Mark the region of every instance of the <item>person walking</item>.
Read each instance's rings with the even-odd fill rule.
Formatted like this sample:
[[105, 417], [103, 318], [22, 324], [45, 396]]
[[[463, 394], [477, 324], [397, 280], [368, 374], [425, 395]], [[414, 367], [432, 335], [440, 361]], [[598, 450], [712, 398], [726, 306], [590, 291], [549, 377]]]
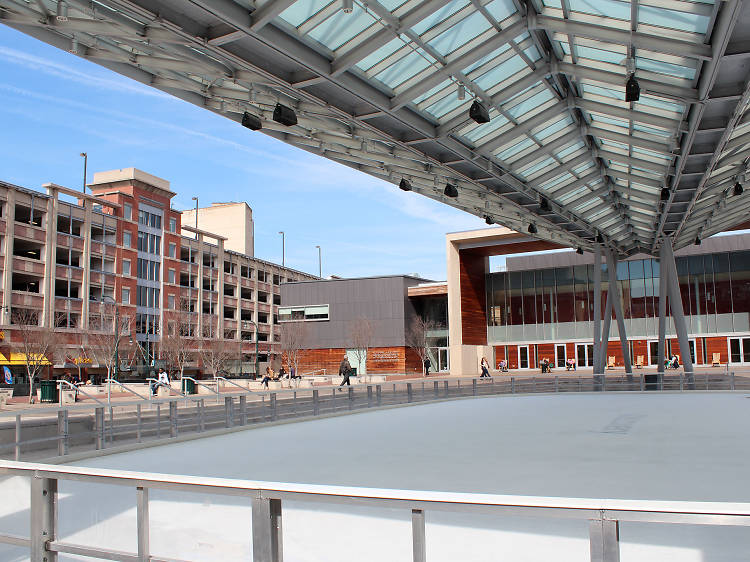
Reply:
[[345, 384], [350, 386], [351, 384], [349, 379], [351, 372], [351, 366], [345, 353], [339, 367], [339, 376], [343, 376], [342, 381], [339, 386], [343, 386]]
[[427, 376], [429, 375], [429, 371], [431, 366], [431, 362], [429, 358], [430, 357], [425, 357], [424, 362], [424, 375]]
[[481, 368], [481, 373], [480, 378], [490, 378], [489, 368], [490, 368], [488, 361], [486, 357], [482, 357], [480, 364]]

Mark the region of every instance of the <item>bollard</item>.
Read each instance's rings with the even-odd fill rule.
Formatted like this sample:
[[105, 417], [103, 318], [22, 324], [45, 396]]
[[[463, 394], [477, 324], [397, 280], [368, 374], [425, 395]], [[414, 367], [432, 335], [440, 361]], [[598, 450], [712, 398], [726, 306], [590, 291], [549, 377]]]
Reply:
[[170, 438], [176, 437], [178, 432], [177, 421], [178, 423], [177, 404], [176, 400], [169, 403], [169, 412], [170, 434]]
[[142, 417], [141, 404], [138, 404], [136, 409], [137, 419], [137, 441], [138, 443], [142, 442]]
[[277, 419], [277, 397], [276, 393], [271, 393], [269, 403], [271, 420], [274, 421]]
[[556, 375], [554, 381], [554, 392], [557, 393], [559, 392], [559, 377], [560, 376]]
[[21, 457], [21, 415], [17, 413], [15, 421], [15, 442], [14, 461], [20, 461]]
[[104, 448], [105, 445], [104, 440], [104, 407], [97, 407], [95, 410], [95, 424], [96, 446], [96, 450], [100, 450]]
[[474, 378], [472, 380], [472, 395], [475, 396], [477, 395], [477, 380], [478, 379]]
[[58, 456], [68, 455], [69, 437], [68, 411], [66, 410], [58, 411]]
[[318, 416], [320, 411], [319, 396], [319, 391], [317, 390], [313, 390], [313, 414], [314, 416]]
[[439, 397], [439, 385], [438, 381], [434, 381], [433, 385], [434, 397], [437, 398]]
[[243, 395], [239, 397], [240, 420], [240, 425], [245, 426], [247, 423], [247, 415], [246, 408], [247, 396]]
[[735, 374], [733, 371], [730, 375], [730, 390], [735, 390]]
[[348, 388], [348, 408], [349, 410], [353, 410], [354, 404], [354, 388], [350, 386]]
[[199, 410], [200, 414], [199, 423], [199, 431], [202, 432], [205, 430], [205, 401], [206, 400], [203, 399], [199, 400]]
[[227, 396], [225, 399], [225, 427], [229, 428], [233, 426], [233, 402], [232, 397]]
[[367, 389], [367, 393], [368, 403], [367, 408], [371, 408], [373, 404], [373, 397], [372, 386], [368, 384]]
[[413, 394], [412, 383], [407, 383], [407, 403], [411, 403], [413, 398]]
[[515, 377], [511, 377], [511, 394], [515, 394]]
[[444, 381], [444, 389], [445, 397], [448, 397], [449, 395], [449, 383], [446, 379], [446, 381]]
[[382, 402], [382, 389], [381, 385], [377, 385], [376, 388], [376, 400], [377, 406], [381, 406]]

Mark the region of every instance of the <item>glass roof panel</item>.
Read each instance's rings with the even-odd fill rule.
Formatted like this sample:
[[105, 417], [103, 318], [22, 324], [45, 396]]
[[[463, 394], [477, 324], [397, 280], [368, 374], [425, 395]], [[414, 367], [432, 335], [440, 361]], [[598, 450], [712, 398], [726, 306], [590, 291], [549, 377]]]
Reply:
[[638, 56], [636, 56], [636, 68], [662, 74], [690, 80], [695, 78], [696, 69], [692, 68]]
[[473, 142], [487, 135], [508, 123], [508, 121], [503, 115], [498, 115], [496, 111], [491, 111], [491, 122], [476, 126], [463, 135]]
[[615, 0], [568, 0], [568, 5], [570, 10], [610, 18], [614, 18], [624, 20], [629, 20], [631, 7], [629, 2], [623, 2]]
[[511, 48], [509, 44], [505, 44], [494, 51], [471, 65], [465, 68], [463, 72], [467, 74], [489, 62], [497, 58]]
[[597, 121], [608, 124], [628, 129], [628, 122], [623, 120], [613, 118], [596, 113], [592, 113], [591, 116], [592, 121]]
[[492, 28], [491, 23], [478, 11], [473, 13], [448, 29], [429, 42], [428, 44], [437, 50], [440, 54], [445, 55], [451, 53], [486, 31]]
[[376, 64], [394, 53], [404, 46], [404, 42], [401, 38], [397, 37], [381, 47], [355, 65], [366, 71]]
[[660, 153], [640, 148], [640, 147], [633, 146], [632, 149], [634, 153], [646, 155], [668, 161], [672, 161], [672, 155], [667, 155]]
[[393, 12], [399, 7], [405, 4], [409, 0], [379, 0], [379, 3], [386, 7], [389, 11]]
[[329, 0], [298, 0], [280, 14], [281, 18], [296, 27], [298, 27], [332, 2]]
[[671, 137], [674, 132], [663, 129], [656, 128], [640, 124], [641, 123], [634, 122], [633, 126], [634, 130], [665, 137]]
[[438, 118], [466, 103], [466, 100], [459, 100], [457, 96], [447, 95], [424, 110]]
[[509, 109], [508, 112], [513, 118], [517, 118], [528, 113], [553, 98], [551, 93], [547, 90], [544, 90]]
[[419, 51], [413, 51], [392, 65], [375, 76], [379, 80], [385, 84], [393, 88], [419, 73], [430, 65], [423, 54]]
[[[576, 45], [576, 54], [580, 57], [618, 65], [622, 64], [623, 56], [621, 52], [616, 52], [580, 45]], [[565, 50], [569, 52], [569, 47], [567, 43], [565, 45]]]
[[543, 140], [573, 123], [572, 119], [569, 115], [565, 114], [561, 114], [561, 119], [554, 123], [533, 134], [539, 140]]
[[543, 5], [546, 7], [556, 8], [561, 10], [562, 9], [561, 0], [543, 0]]
[[517, 12], [515, 5], [513, 0], [494, 0], [485, 6], [492, 16], [499, 22], [501, 22], [510, 16]]
[[560, 151], [556, 152], [556, 156], [564, 161], [566, 157], [580, 149], [586, 146], [581, 142], [576, 142], [570, 146]]
[[521, 141], [499, 153], [495, 153], [501, 160], [505, 160], [522, 150], [536, 144], [534, 141], [528, 138], [526, 138]]
[[349, 14], [344, 13], [343, 10], [339, 10], [334, 14], [326, 19], [307, 34], [315, 39], [331, 50], [335, 50], [345, 43], [358, 35], [358, 34], [377, 22], [377, 19], [356, 4], [354, 4], [353, 12]]
[[554, 164], [557, 164], [557, 161], [553, 158], [550, 157], [537, 164], [525, 169], [520, 172], [523, 176], [528, 177], [532, 175], [536, 172], [542, 170], [542, 169]]
[[[707, 30], [710, 18], [699, 14], [695, 14], [659, 7], [644, 5], [640, 5], [638, 10], [639, 22], [652, 25], [696, 33], [705, 34]], [[598, 3], [603, 0], [597, 0]]]
[[416, 33], [420, 35], [440, 22], [446, 19], [469, 4], [469, 0], [454, 0], [438, 10], [437, 10], [421, 21], [410, 28]]
[[608, 88], [603, 87], [590, 84], [586, 83], [582, 83], [581, 87], [584, 94], [588, 92], [588, 93], [595, 94], [613, 99], [620, 101], [624, 100], [624, 96], [622, 92]]
[[528, 67], [521, 57], [516, 55], [487, 72], [473, 81], [481, 88], [487, 90], [508, 77]]

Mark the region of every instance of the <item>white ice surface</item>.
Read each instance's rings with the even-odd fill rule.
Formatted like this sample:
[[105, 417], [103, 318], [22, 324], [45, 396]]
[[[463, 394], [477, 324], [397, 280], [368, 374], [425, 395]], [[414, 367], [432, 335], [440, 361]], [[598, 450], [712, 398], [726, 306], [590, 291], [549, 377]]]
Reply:
[[[577, 497], [714, 501], [750, 501], [747, 479], [750, 469], [749, 440], [750, 400], [741, 394], [574, 394], [550, 396], [481, 398], [417, 406], [269, 427], [91, 459], [78, 465], [192, 475], [389, 488]], [[589, 560], [587, 522], [427, 512], [427, 552], [429, 561]], [[285, 561], [411, 561], [410, 512], [359, 507], [337, 507], [285, 502], [283, 516]], [[156, 555], [195, 560], [246, 560], [251, 558], [250, 510], [248, 501], [233, 498], [156, 491], [151, 493], [152, 551]], [[665, 561], [720, 562], [750, 559], [750, 529], [735, 528], [622, 523], [621, 530], [621, 562]], [[104, 485], [61, 484], [60, 523], [63, 540], [135, 550], [135, 499], [133, 491]], [[0, 483], [0, 517], [1, 532], [28, 534], [28, 484], [16, 477]], [[24, 560], [18, 550], [0, 548], [0, 560]]]

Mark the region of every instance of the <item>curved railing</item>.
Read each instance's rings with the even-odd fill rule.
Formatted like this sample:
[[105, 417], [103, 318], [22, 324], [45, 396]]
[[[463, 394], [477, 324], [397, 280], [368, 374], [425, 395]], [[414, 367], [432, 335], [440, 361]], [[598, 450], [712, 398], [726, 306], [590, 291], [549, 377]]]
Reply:
[[[182, 395], [172, 398], [113, 402], [108, 406], [104, 404], [41, 408], [12, 412], [0, 412], [0, 435], [5, 432], [6, 438], [0, 438], [0, 456], [17, 460], [34, 460], [118, 446], [131, 445], [154, 439], [174, 438], [180, 435], [230, 431], [240, 427], [291, 419], [308, 419], [320, 416], [339, 415], [361, 410], [472, 397], [514, 394], [589, 392], [684, 392], [693, 390], [714, 391], [750, 391], [750, 374], [736, 374], [732, 372], [705, 373], [686, 376], [682, 373], [659, 374], [646, 372], [634, 375], [620, 374], [577, 376], [545, 376], [516, 377], [498, 376], [487, 378], [426, 378], [379, 383], [357, 384], [344, 388], [332, 386], [230, 393], [223, 395], [223, 403], [209, 404], [204, 395]], [[74, 418], [79, 422], [72, 426], [68, 418]]]

